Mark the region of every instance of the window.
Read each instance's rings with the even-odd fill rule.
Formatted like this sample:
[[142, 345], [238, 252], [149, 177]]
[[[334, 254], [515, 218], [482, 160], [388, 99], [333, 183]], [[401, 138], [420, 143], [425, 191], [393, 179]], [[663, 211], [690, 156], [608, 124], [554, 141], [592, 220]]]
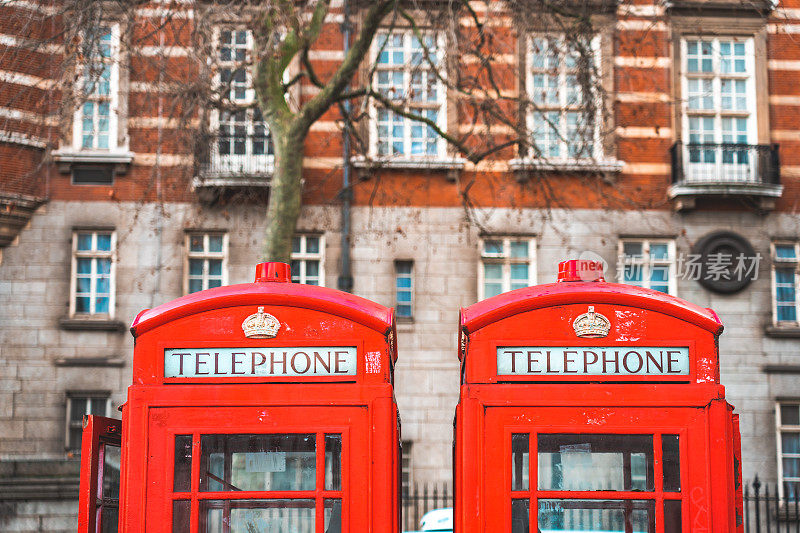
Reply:
[[[510, 509], [513, 533], [534, 532], [536, 523], [541, 531], [583, 531], [586, 524], [604, 524], [603, 531], [656, 531], [656, 505], [663, 505], [663, 521], [657, 530], [666, 533], [680, 533], [681, 527], [680, 437], [674, 434], [629, 435], [594, 434], [544, 434], [516, 433], [511, 435]], [[660, 461], [654, 461], [655, 449], [659, 451]], [[606, 493], [602, 497], [594, 496], [599, 491]]]
[[82, 62], [78, 67], [76, 95], [77, 107], [74, 119], [73, 132], [73, 147], [78, 150], [100, 150], [107, 151], [117, 148], [117, 128], [119, 99], [119, 27], [115, 25], [98, 27], [84, 32], [81, 47]]
[[[376, 58], [376, 72], [373, 84], [377, 92], [394, 103], [437, 124], [443, 131], [446, 127], [445, 92], [435, 68], [441, 61], [441, 44], [434, 34], [424, 34], [421, 39], [411, 31], [396, 30], [389, 33], [379, 33], [375, 40]], [[379, 157], [404, 157], [438, 159], [445, 157], [445, 143], [433, 129], [422, 122], [409, 120], [377, 104], [373, 112], [372, 127], [373, 155]]]
[[292, 281], [296, 283], [325, 286], [324, 271], [324, 237], [319, 235], [294, 235], [292, 243], [291, 267]]
[[90, 415], [109, 416], [110, 408], [110, 395], [107, 391], [99, 392], [87, 392], [80, 391], [68, 393], [66, 408], [66, 449], [71, 452], [80, 454], [83, 428], [83, 416]]
[[781, 402], [776, 405], [777, 436], [778, 458], [779, 490], [782, 497], [793, 500], [800, 497], [800, 402]]
[[528, 127], [531, 132], [536, 156], [554, 160], [600, 159], [602, 155], [599, 132], [602, 107], [597, 88], [600, 42], [599, 37], [568, 39], [559, 36], [535, 35], [528, 39], [527, 91], [532, 104], [528, 119]]
[[413, 261], [405, 260], [395, 261], [395, 311], [398, 319], [413, 319]]
[[187, 261], [185, 271], [184, 290], [186, 294], [217, 287], [227, 285], [227, 256], [228, 242], [227, 235], [223, 233], [190, 233], [186, 235], [187, 245]]
[[[343, 499], [343, 437], [341, 433], [295, 434], [208, 434], [194, 435], [174, 435], [175, 456], [172, 493], [173, 531], [188, 531], [188, 525], [192, 520], [192, 499], [207, 493], [213, 493], [199, 499], [199, 532], [233, 531], [341, 531]], [[199, 449], [199, 457], [193, 455], [193, 449]], [[243, 491], [247, 493], [246, 497], [239, 496]], [[199, 447], [192, 444], [198, 440]]]
[[675, 242], [670, 240], [634, 239], [624, 239], [619, 242], [618, 271], [619, 282], [660, 291], [672, 295], [676, 294], [676, 279]]
[[257, 103], [252, 85], [252, 76], [245, 66], [250, 59], [250, 52], [253, 46], [252, 34], [249, 30], [237, 29], [221, 29], [218, 34], [218, 55], [220, 96], [229, 102], [234, 109], [214, 112], [213, 117], [218, 141], [212, 148], [212, 171], [220, 173], [257, 174], [272, 172], [274, 150], [270, 134]]
[[755, 84], [754, 45], [752, 38], [715, 38], [685, 37], [681, 43], [684, 60], [682, 86], [684, 97], [683, 138], [689, 142], [684, 146], [685, 181], [754, 181], [759, 178], [756, 173], [756, 153], [746, 146], [756, 144]]
[[86, 231], [73, 231], [72, 246], [72, 266], [70, 312], [70, 316], [104, 316], [108, 318], [113, 318], [115, 305], [115, 265], [116, 234], [112, 231]]
[[479, 299], [485, 299], [512, 290], [527, 287], [535, 284], [536, 280], [535, 257], [535, 239], [527, 237], [485, 237], [480, 240], [481, 252], [481, 263], [479, 267]]
[[413, 441], [402, 441], [401, 454], [401, 491], [403, 496], [407, 496], [411, 494], [412, 480], [412, 470], [411, 466], [412, 462]]
[[772, 244], [773, 276], [773, 316], [776, 324], [796, 324], [798, 313], [797, 287], [798, 283], [798, 243], [786, 242], [777, 242]]

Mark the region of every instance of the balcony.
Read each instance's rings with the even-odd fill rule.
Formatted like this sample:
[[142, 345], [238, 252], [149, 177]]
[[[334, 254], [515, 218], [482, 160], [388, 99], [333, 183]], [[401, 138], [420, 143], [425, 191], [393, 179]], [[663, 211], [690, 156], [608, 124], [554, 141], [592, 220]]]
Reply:
[[697, 198], [731, 198], [755, 203], [756, 207], [762, 210], [772, 210], [784, 187], [780, 183], [780, 170], [778, 145], [712, 144], [686, 144], [679, 142], [671, 147], [672, 167], [672, 183], [669, 189], [669, 197], [675, 200], [676, 210], [694, 209]]
[[209, 136], [203, 146], [207, 147], [207, 152], [200, 154], [199, 172], [193, 181], [193, 187], [202, 200], [213, 202], [224, 196], [228, 196], [232, 193], [250, 193], [263, 194], [267, 192], [274, 168], [274, 153], [271, 139], [268, 134], [254, 134], [250, 135], [219, 135]]

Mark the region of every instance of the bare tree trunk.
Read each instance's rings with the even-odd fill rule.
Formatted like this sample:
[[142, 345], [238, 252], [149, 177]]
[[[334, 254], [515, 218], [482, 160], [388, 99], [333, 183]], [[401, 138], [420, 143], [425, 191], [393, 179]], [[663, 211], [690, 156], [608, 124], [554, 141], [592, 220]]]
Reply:
[[281, 129], [273, 132], [273, 138], [275, 154], [275, 165], [270, 188], [266, 219], [265, 240], [263, 254], [266, 261], [275, 261], [290, 262], [292, 239], [300, 213], [302, 194], [302, 170], [304, 141], [305, 135], [297, 133], [291, 126], [288, 131]]

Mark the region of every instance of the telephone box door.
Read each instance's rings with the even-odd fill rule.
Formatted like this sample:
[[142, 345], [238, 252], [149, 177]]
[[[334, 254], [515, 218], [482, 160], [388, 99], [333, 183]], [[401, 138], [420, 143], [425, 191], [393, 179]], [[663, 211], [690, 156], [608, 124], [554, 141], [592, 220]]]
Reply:
[[343, 531], [367, 531], [367, 513], [361, 512], [369, 503], [367, 491], [360, 490], [369, 475], [369, 438], [366, 407], [293, 407], [155, 408], [150, 410], [148, 423], [152, 447], [147, 472], [147, 517], [172, 517], [169, 521], [145, 523], [146, 530], [194, 533], [249, 533], [255, 531], [289, 531], [301, 533], [339, 533]]
[[690, 408], [660, 408], [488, 407], [485, 416], [485, 513], [482, 531], [509, 531], [513, 533], [552, 532], [678, 533], [682, 531], [710, 531], [708, 513], [707, 490], [704, 486], [707, 480], [706, 436], [701, 410]]

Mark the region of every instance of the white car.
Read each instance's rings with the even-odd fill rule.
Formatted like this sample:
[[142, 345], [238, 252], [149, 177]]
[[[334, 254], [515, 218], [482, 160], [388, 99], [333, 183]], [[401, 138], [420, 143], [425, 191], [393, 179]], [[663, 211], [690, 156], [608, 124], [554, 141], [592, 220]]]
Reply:
[[407, 533], [418, 533], [431, 532], [452, 533], [454, 525], [453, 512], [453, 508], [444, 508], [430, 511], [424, 514], [420, 523], [420, 530], [415, 532], [404, 532]]

